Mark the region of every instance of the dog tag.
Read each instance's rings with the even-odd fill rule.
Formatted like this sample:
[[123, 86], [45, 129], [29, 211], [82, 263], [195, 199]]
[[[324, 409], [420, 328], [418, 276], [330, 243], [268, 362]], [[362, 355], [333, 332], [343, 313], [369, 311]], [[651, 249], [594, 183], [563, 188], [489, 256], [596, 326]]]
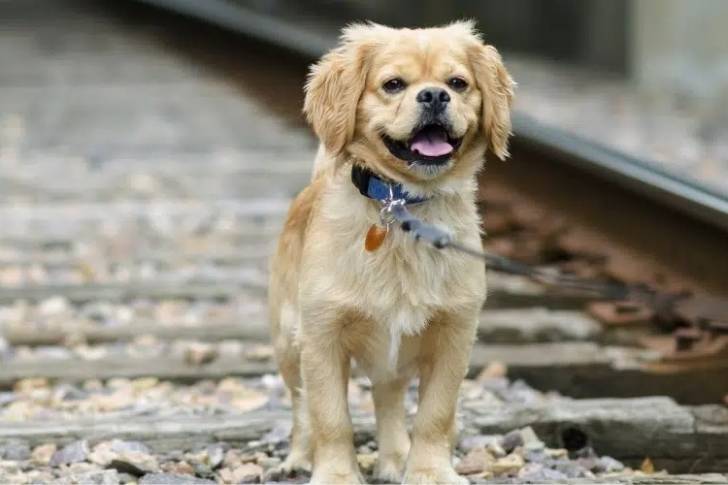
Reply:
[[369, 252], [376, 251], [382, 244], [388, 232], [387, 227], [381, 227], [375, 224], [372, 224], [367, 232], [365, 240], [365, 250]]

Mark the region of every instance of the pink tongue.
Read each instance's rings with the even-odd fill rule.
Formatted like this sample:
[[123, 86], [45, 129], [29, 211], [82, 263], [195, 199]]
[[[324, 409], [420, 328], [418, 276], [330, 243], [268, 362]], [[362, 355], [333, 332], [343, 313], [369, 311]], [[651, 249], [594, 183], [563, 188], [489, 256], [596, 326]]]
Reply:
[[410, 149], [422, 155], [427, 156], [434, 157], [446, 155], [453, 151], [453, 147], [447, 140], [445, 133], [437, 131], [424, 131], [416, 134], [410, 145]]

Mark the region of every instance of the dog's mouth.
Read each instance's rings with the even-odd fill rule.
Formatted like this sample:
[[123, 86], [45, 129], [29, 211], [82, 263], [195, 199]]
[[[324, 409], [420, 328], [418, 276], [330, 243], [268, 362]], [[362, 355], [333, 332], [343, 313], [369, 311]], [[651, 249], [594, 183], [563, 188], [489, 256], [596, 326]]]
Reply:
[[444, 164], [450, 160], [460, 144], [462, 138], [455, 138], [451, 136], [446, 128], [439, 124], [428, 124], [414, 132], [412, 136], [406, 141], [395, 140], [386, 135], [382, 135], [382, 139], [392, 155], [404, 161], [426, 165], [439, 165]]

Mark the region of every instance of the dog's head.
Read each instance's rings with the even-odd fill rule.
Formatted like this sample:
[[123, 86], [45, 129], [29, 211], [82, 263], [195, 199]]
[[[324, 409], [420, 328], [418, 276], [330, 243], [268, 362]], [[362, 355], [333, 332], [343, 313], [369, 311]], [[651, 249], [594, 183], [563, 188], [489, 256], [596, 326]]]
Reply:
[[495, 48], [482, 43], [471, 22], [459, 22], [441, 28], [419, 29], [396, 29], [374, 24], [357, 24], [344, 29], [339, 46], [327, 54], [312, 68], [306, 88], [304, 112], [329, 153], [337, 159], [352, 157], [394, 180], [427, 184], [452, 176], [472, 174], [479, 168], [487, 148], [500, 160], [508, 156], [508, 139], [511, 129], [510, 108], [514, 85]]

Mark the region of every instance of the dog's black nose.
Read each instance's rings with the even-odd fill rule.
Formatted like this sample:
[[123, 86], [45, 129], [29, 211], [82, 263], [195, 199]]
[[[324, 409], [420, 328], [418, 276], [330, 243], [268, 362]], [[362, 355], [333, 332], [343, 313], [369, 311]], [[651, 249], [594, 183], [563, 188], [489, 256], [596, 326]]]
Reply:
[[445, 89], [433, 87], [429, 87], [421, 90], [416, 97], [416, 101], [432, 108], [446, 105], [451, 99], [449, 94]]

